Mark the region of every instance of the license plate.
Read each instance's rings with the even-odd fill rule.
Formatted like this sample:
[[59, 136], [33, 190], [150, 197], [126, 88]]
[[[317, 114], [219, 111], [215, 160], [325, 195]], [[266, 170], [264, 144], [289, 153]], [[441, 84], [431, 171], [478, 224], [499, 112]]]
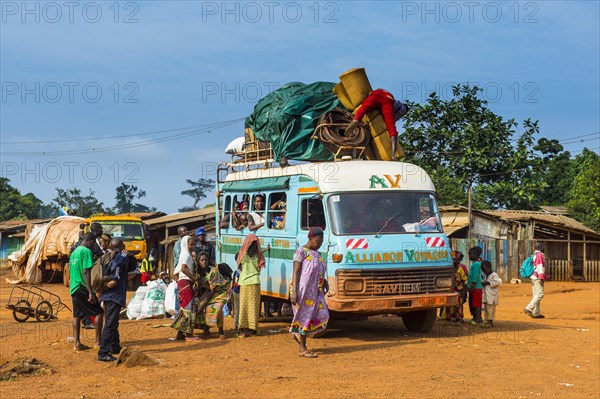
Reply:
[[446, 297], [431, 297], [427, 298], [419, 298], [418, 302], [419, 306], [428, 307], [433, 307], [443, 305], [447, 304], [446, 303]]

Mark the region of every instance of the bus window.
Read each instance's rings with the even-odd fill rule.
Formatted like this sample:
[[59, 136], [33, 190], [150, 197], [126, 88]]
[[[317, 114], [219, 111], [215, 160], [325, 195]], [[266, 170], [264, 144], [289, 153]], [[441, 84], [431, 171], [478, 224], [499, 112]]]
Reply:
[[369, 192], [365, 193], [345, 193], [329, 196], [329, 209], [333, 231], [335, 235], [393, 233], [402, 233], [422, 231], [435, 232], [442, 232], [440, 221], [436, 213], [435, 200], [432, 194], [415, 192]]
[[268, 215], [269, 225], [268, 227], [272, 229], [284, 229], [285, 225], [286, 218], [287, 198], [285, 193], [281, 192], [279, 193], [273, 193], [269, 195], [269, 208]]
[[301, 230], [308, 230], [312, 227], [320, 227], [325, 230], [326, 224], [325, 214], [322, 201], [320, 198], [312, 198], [308, 199], [303, 199], [301, 203]]
[[[226, 195], [224, 203], [223, 212], [221, 215], [221, 219], [219, 224], [220, 228], [226, 229], [230, 227], [229, 226], [231, 221], [231, 195]], [[220, 195], [219, 200], [221, 203], [221, 197]]]
[[265, 224], [265, 194], [255, 194], [252, 198], [251, 210], [248, 214], [248, 227], [252, 232], [264, 226]]

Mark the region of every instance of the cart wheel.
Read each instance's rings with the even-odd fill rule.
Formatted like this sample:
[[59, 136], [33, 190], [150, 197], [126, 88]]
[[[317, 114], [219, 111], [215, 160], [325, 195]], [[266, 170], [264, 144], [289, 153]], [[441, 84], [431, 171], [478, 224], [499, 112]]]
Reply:
[[35, 317], [37, 321], [44, 322], [49, 321], [52, 317], [52, 306], [50, 302], [48, 301], [42, 301], [36, 306], [35, 313]]
[[17, 322], [22, 323], [28, 320], [30, 316], [30, 312], [31, 306], [29, 302], [23, 299], [22, 299], [18, 301], [13, 309], [13, 317]]
[[63, 278], [63, 282], [64, 286], [69, 287], [70, 283], [70, 272], [69, 263], [67, 260], [67, 262], [63, 264], [63, 270], [62, 268]]

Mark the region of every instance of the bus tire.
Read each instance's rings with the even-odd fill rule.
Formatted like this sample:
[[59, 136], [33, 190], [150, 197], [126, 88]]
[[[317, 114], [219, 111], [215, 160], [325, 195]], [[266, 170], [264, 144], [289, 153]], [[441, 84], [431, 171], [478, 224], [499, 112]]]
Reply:
[[435, 323], [437, 315], [437, 309], [428, 309], [430, 310], [415, 311], [406, 313], [401, 315], [404, 324], [407, 329], [412, 332], [426, 332], [430, 331]]
[[69, 263], [67, 262], [63, 264], [62, 274], [63, 272], [63, 284], [65, 287], [69, 287], [70, 283], [70, 274]]

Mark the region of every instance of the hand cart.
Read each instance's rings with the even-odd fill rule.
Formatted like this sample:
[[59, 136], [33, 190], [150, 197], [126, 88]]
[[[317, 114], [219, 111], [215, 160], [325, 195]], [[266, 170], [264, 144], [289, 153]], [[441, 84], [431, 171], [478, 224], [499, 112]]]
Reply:
[[14, 319], [18, 322], [22, 323], [26, 321], [31, 317], [35, 317], [36, 321], [46, 322], [52, 319], [56, 319], [59, 312], [65, 308], [71, 311], [69, 307], [61, 301], [59, 296], [41, 288], [34, 286], [14, 286], [11, 292], [6, 308], [12, 311]]

